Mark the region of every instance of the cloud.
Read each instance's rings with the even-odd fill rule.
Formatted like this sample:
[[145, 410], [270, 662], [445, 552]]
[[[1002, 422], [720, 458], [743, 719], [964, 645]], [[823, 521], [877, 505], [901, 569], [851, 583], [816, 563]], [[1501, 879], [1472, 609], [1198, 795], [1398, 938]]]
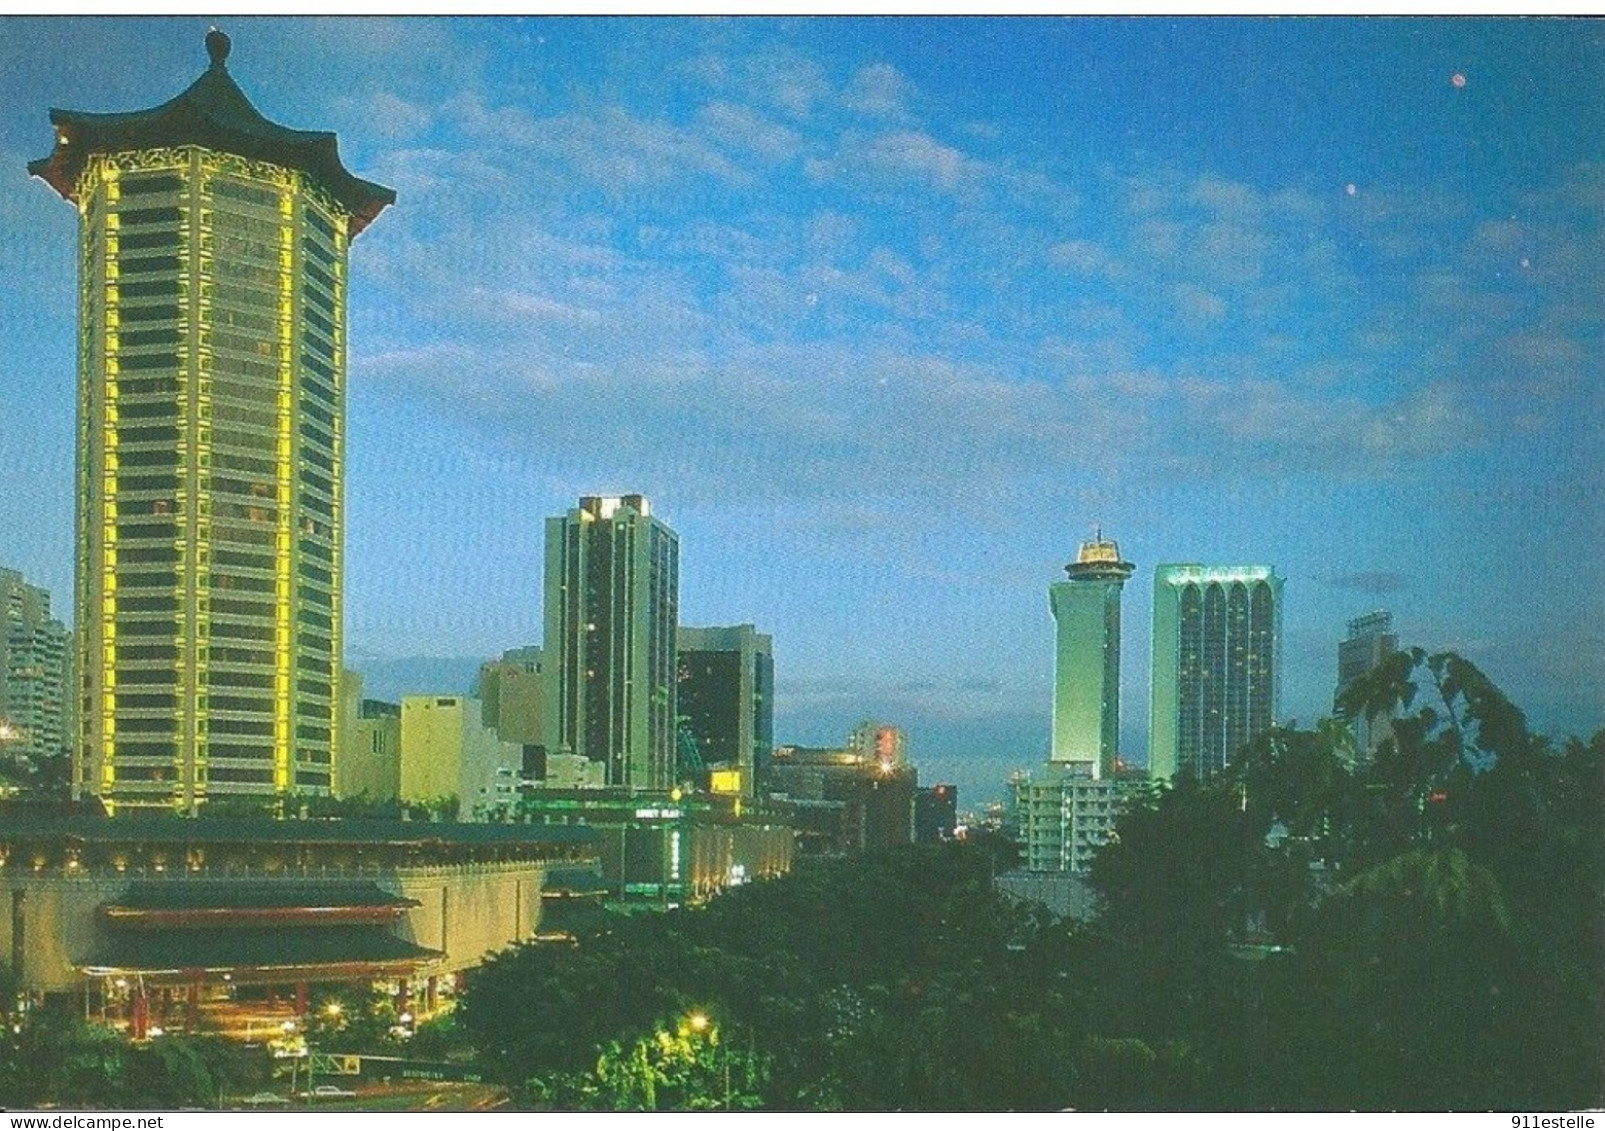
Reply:
[[[819, 736], [818, 741], [844, 741], [849, 728], [864, 719], [879, 719], [897, 725], [900, 720], [917, 719], [929, 723], [949, 723], [1011, 717], [1025, 711], [1032, 720], [1043, 715], [1039, 686], [1020, 687], [995, 678], [961, 678], [928, 676], [910, 679], [850, 678], [789, 674], [783, 687], [776, 687], [775, 712], [794, 733], [805, 720], [816, 724], [808, 729]], [[930, 752], [925, 733], [908, 736], [920, 752]], [[839, 729], [839, 737], [829, 738], [831, 722]]]
[[968, 184], [969, 163], [959, 150], [943, 144], [922, 131], [904, 130], [864, 137], [850, 136], [846, 138], [839, 153], [833, 160], [817, 159], [809, 164], [810, 175], [819, 180], [827, 180], [839, 175], [873, 188], [902, 189], [912, 188], [951, 193]]
[[377, 136], [392, 141], [409, 140], [426, 131], [434, 121], [432, 112], [423, 104], [405, 100], [386, 90], [376, 93], [361, 107], [354, 98], [336, 101], [336, 107], [348, 106], [353, 117], [360, 117], [365, 129]]
[[751, 152], [767, 162], [778, 163], [794, 158], [803, 148], [802, 136], [791, 128], [771, 121], [751, 108], [726, 102], [711, 102], [697, 113], [698, 127], [727, 147]]
[[685, 497], [795, 498], [822, 509], [843, 497], [974, 510], [1045, 480], [1153, 482], [1174, 474], [1388, 480], [1490, 442], [1488, 419], [1502, 414], [1534, 432], [1561, 411], [1598, 347], [1586, 338], [1590, 308], [1567, 282], [1522, 299], [1513, 287], [1551, 287], [1534, 272], [1512, 282], [1490, 267], [1530, 235], [1551, 259], [1577, 255], [1549, 237], [1559, 204], [1533, 200], [1519, 224], [1443, 208], [1433, 195], [1368, 189], [1367, 201], [1154, 169], [1067, 171], [1046, 163], [981, 161], [918, 119], [919, 91], [894, 67], [872, 64], [848, 75], [775, 48], [748, 54], [703, 55], [663, 77], [669, 88], [649, 102], [594, 90], [548, 104], [465, 87], [430, 127], [430, 145], [394, 149], [383, 161], [409, 205], [352, 263], [402, 296], [400, 309], [369, 314], [387, 335], [385, 355], [353, 359], [353, 374], [437, 403], [501, 447], [568, 472], [589, 467], [619, 481], [671, 484]]
[[1404, 574], [1388, 571], [1366, 571], [1341, 575], [1327, 579], [1326, 584], [1337, 589], [1357, 591], [1379, 596], [1400, 592], [1408, 587], [1407, 579]]
[[907, 105], [915, 92], [914, 84], [894, 67], [883, 62], [863, 66], [856, 72], [842, 95], [842, 103], [850, 109], [867, 116], [890, 118], [903, 117], [907, 111]]
[[1229, 307], [1221, 298], [1204, 287], [1193, 283], [1180, 283], [1172, 288], [1174, 308], [1184, 322], [1197, 326], [1217, 321], [1227, 313]]
[[1108, 253], [1094, 241], [1081, 239], [1059, 241], [1047, 250], [1046, 257], [1049, 263], [1084, 276], [1097, 276], [1106, 271], [1110, 261]]

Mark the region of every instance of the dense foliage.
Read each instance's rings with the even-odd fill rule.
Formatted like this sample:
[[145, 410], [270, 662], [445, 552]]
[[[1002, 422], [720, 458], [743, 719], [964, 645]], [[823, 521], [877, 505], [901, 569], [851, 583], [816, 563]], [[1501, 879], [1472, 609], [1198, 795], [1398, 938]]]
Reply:
[[144, 1043], [132, 1043], [111, 1029], [96, 1025], [66, 1009], [46, 1008], [11, 1016], [0, 1034], [0, 1108], [25, 1109], [47, 1104], [93, 1109], [158, 1110], [217, 1106], [224, 1093], [237, 1094], [258, 1086], [266, 1076], [266, 1066], [259, 1054], [216, 1036], [170, 1036]]
[[1597, 1106], [1605, 1100], [1601, 939], [1605, 937], [1605, 733], [1555, 749], [1529, 733], [1521, 713], [1472, 665], [1458, 657], [1406, 651], [1352, 692], [1350, 708], [1396, 710], [1392, 736], [1373, 761], [1357, 766], [1345, 727], [1275, 730], [1241, 753], [1227, 772], [1203, 783], [1182, 780], [1135, 803], [1090, 874], [1103, 911], [1095, 925], [1062, 924], [999, 897], [990, 884], [997, 858], [973, 846], [943, 846], [803, 864], [787, 879], [744, 888], [700, 908], [611, 920], [570, 947], [526, 946], [499, 955], [477, 974], [459, 1011], [462, 1028], [522, 1106], [576, 1109], [988, 1110], [1097, 1109], [1540, 1109]]

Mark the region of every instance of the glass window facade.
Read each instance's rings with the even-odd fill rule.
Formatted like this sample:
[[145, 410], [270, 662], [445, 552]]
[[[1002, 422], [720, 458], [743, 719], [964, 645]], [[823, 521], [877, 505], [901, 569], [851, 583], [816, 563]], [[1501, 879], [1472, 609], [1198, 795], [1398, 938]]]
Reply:
[[1221, 567], [1167, 564], [1155, 570], [1153, 684], [1149, 766], [1151, 775], [1166, 779], [1183, 770], [1201, 778], [1219, 771], [1239, 750], [1275, 724], [1279, 709], [1281, 580], [1269, 566]]

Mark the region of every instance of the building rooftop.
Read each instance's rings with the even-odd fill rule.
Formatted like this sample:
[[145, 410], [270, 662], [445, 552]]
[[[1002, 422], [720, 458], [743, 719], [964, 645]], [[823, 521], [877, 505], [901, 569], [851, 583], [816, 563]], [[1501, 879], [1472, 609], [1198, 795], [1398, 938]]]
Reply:
[[85, 843], [216, 844], [446, 846], [500, 846], [565, 847], [594, 844], [600, 834], [588, 827], [524, 824], [423, 822], [359, 818], [311, 820], [276, 820], [265, 818], [184, 818], [176, 816], [123, 816], [112, 818], [53, 812], [30, 812], [26, 806], [7, 806], [0, 824], [0, 842], [24, 839], [70, 839]]
[[258, 911], [296, 909], [312, 907], [401, 909], [418, 906], [420, 901], [385, 891], [370, 881], [212, 881], [187, 879], [180, 881], [139, 881], [132, 883], [124, 894], [104, 905], [108, 911], [226, 910], [231, 911]]
[[214, 28], [205, 37], [211, 65], [191, 86], [170, 101], [149, 109], [122, 113], [97, 113], [52, 109], [49, 116], [56, 129], [56, 145], [50, 156], [29, 163], [29, 173], [43, 179], [66, 199], [75, 201], [79, 177], [92, 154], [195, 145], [298, 170], [311, 176], [351, 213], [350, 234], [354, 237], [397, 198], [394, 190], [356, 177], [343, 167], [333, 132], [295, 130], [269, 121], [259, 113], [227, 72], [226, 61], [230, 48], [229, 36]]
[[1071, 580], [1123, 580], [1134, 572], [1134, 564], [1121, 560], [1118, 542], [1103, 537], [1100, 529], [1092, 540], [1084, 542], [1080, 547], [1075, 561], [1064, 567]]
[[337, 927], [289, 927], [272, 930], [250, 929], [220, 929], [120, 932], [111, 935], [78, 967], [90, 973], [133, 972], [149, 974], [191, 971], [293, 969], [340, 967], [412, 966], [441, 957], [442, 952], [419, 946], [376, 926], [341, 926]]

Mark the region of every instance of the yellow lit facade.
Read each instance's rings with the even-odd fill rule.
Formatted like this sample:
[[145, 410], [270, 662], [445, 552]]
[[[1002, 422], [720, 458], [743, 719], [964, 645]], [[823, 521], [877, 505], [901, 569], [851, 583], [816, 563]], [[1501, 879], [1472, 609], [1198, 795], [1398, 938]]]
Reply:
[[[295, 793], [329, 793], [338, 748], [343, 498], [346, 273], [353, 212], [282, 138], [308, 137], [261, 120], [222, 68], [228, 42], [221, 36], [210, 72], [172, 103], [138, 116], [143, 132], [57, 111], [57, 153], [29, 167], [77, 206], [80, 216], [77, 586], [80, 723], [73, 772], [74, 796], [98, 796], [114, 811], [161, 809], [189, 812], [220, 795], [276, 799]], [[194, 124], [221, 103], [248, 159], [219, 144], [231, 135], [218, 125]], [[119, 148], [123, 138], [181, 140], [190, 133], [214, 143]], [[188, 99], [186, 116], [169, 112]]]

